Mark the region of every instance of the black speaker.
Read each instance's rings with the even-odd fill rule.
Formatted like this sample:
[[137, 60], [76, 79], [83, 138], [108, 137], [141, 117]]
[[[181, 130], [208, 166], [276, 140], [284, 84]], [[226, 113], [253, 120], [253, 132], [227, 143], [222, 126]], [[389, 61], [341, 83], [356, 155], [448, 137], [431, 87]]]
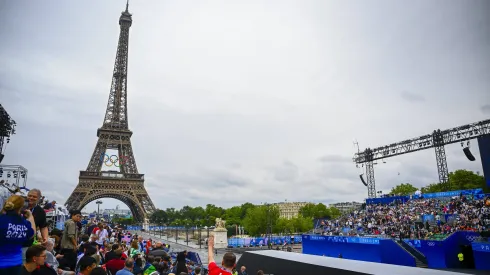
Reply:
[[359, 175], [359, 176], [363, 184], [367, 187], [367, 184], [364, 179], [362, 174]]
[[1, 163], [4, 157], [4, 156], [5, 155], [0, 153], [0, 163]]
[[474, 157], [469, 148], [470, 147], [464, 147], [463, 150], [464, 153], [468, 159], [468, 160], [473, 161], [475, 161], [475, 157]]

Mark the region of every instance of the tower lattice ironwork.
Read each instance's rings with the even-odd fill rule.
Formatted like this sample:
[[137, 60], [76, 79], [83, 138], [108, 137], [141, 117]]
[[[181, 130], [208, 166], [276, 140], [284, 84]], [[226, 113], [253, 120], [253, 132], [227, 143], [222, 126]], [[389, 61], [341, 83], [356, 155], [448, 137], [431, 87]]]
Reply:
[[[124, 202], [130, 209], [135, 220], [142, 222], [147, 218], [148, 214], [154, 211], [155, 207], [144, 186], [144, 175], [139, 173], [137, 167], [131, 144], [132, 131], [130, 131], [128, 125], [127, 102], [128, 45], [129, 41], [129, 30], [132, 24], [132, 16], [128, 10], [128, 4], [126, 4], [126, 10], [122, 12], [119, 20], [120, 32], [107, 108], [102, 126], [97, 131], [98, 140], [86, 170], [80, 171], [79, 182], [65, 204], [68, 209], [81, 209], [91, 202], [101, 198], [113, 198]], [[102, 167], [106, 161], [112, 161], [119, 167], [119, 171], [102, 171]], [[105, 152], [109, 150], [118, 150], [118, 155], [110, 156]]]

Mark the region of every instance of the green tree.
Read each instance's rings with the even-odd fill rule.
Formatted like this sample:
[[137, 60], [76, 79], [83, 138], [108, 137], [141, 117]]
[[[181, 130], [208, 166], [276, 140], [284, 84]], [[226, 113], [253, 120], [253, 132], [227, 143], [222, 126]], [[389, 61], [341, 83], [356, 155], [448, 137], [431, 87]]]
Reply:
[[306, 205], [300, 208], [299, 213], [304, 217], [314, 218], [315, 216], [316, 209], [316, 205], [313, 203], [307, 203]]
[[485, 193], [490, 192], [490, 188], [487, 187], [483, 176], [468, 170], [458, 170], [449, 173], [449, 181], [450, 185], [448, 190], [446, 190], [446, 186], [440, 183], [434, 183], [430, 184], [425, 187], [421, 188], [422, 193], [434, 193], [438, 192], [460, 190], [471, 189], [482, 188]]
[[195, 218], [196, 222], [197, 225], [201, 225], [199, 224], [204, 220], [206, 216], [205, 211], [202, 207], [198, 206], [198, 207], [193, 208], [193, 214]]
[[185, 219], [194, 220], [196, 218], [193, 211], [193, 208], [189, 206], [183, 206], [179, 211], [181, 218], [185, 220]]
[[458, 170], [449, 173], [449, 177], [450, 187], [451, 190], [460, 190], [471, 189], [482, 188], [487, 190], [485, 180], [483, 176], [475, 173], [473, 171], [465, 170]]
[[180, 219], [180, 211], [176, 211], [176, 209], [174, 208], [168, 208], [164, 211], [167, 213], [168, 222], [172, 223], [174, 221], [178, 219]]
[[214, 204], [207, 204], [205, 210], [205, 220], [204, 224], [207, 226], [214, 226], [215, 224], [215, 219], [218, 218], [223, 218], [225, 211], [223, 208], [215, 206]]
[[162, 225], [160, 224], [165, 224], [168, 222], [168, 218], [167, 214], [164, 210], [158, 209], [152, 213], [150, 217], [150, 222], [152, 223]]
[[273, 232], [276, 233], [291, 232], [295, 232], [294, 225], [293, 221], [285, 218], [279, 218], [277, 221], [276, 225], [274, 228]]
[[253, 203], [246, 203], [242, 204], [241, 207], [241, 215], [240, 217], [242, 221], [245, 217], [248, 210], [248, 209], [255, 208], [255, 205], [251, 204]]
[[272, 229], [276, 228], [276, 225], [279, 218], [279, 210], [276, 206], [270, 205], [263, 205], [252, 208], [248, 208], [245, 218], [243, 221], [243, 225], [248, 234], [254, 236], [267, 233], [268, 221], [271, 223]]
[[421, 192], [425, 194], [428, 193], [435, 193], [444, 191], [444, 186], [439, 183], [433, 183], [421, 188]]
[[134, 224], [134, 222], [133, 218], [119, 218], [116, 220], [113, 219], [113, 222], [116, 224], [125, 225], [125, 226]]
[[290, 231], [291, 233], [294, 232], [306, 232], [312, 229], [313, 229], [314, 226], [312, 220], [309, 218], [298, 215], [292, 219], [293, 229], [295, 231]]
[[331, 219], [336, 219], [342, 215], [341, 211], [338, 209], [334, 207], [331, 207], [327, 210], [329, 210], [329, 215]]
[[397, 195], [408, 195], [412, 194], [419, 189], [413, 186], [409, 183], [401, 183], [401, 184], [396, 186], [392, 188], [391, 192], [388, 194]]
[[242, 210], [241, 206], [234, 206], [230, 208], [225, 210], [225, 212], [224, 219], [225, 219], [227, 224], [230, 225], [241, 225], [242, 221], [241, 214], [242, 216]]
[[307, 203], [306, 205], [300, 208], [299, 212], [301, 216], [312, 219], [315, 218], [321, 218], [328, 217], [331, 215], [329, 209], [322, 203], [317, 204], [311, 203]]

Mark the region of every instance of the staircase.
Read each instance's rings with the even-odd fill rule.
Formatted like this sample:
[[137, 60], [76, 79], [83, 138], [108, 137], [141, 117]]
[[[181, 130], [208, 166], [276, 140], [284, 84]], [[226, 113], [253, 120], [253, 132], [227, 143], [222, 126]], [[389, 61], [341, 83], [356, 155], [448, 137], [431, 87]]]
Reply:
[[416, 267], [424, 268], [428, 268], [428, 263], [426, 257], [419, 251], [403, 241], [400, 241], [398, 238], [397, 240], [393, 240], [393, 241], [406, 251], [415, 259]]

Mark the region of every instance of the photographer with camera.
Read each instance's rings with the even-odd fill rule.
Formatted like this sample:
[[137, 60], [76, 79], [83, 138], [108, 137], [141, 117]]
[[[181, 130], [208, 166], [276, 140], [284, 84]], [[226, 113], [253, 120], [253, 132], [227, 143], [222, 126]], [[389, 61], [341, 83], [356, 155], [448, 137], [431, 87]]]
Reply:
[[22, 211], [25, 201], [23, 197], [17, 195], [13, 195], [8, 198], [3, 207], [0, 217], [0, 274], [5, 274], [16, 275], [20, 274], [22, 266], [22, 247], [25, 242], [34, 237], [36, 227], [32, 213], [28, 210]]

